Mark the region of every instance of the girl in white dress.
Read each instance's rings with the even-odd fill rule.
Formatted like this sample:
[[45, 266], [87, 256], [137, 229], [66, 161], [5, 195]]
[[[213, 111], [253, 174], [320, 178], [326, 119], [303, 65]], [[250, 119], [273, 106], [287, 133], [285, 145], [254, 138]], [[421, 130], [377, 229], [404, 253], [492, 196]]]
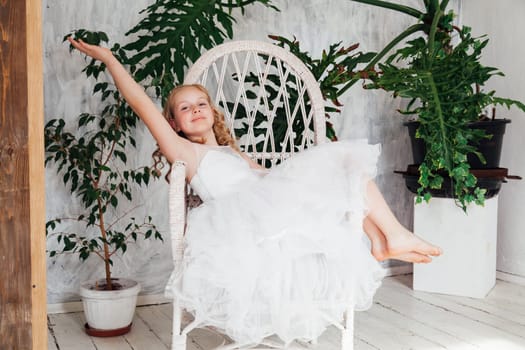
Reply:
[[[149, 129], [168, 161], [183, 160], [186, 164], [186, 179], [205, 203], [190, 212], [185, 239], [186, 247], [182, 266], [176, 266], [167, 287], [168, 293], [179, 299], [180, 304], [193, 314], [197, 321], [219, 328], [240, 344], [256, 344], [269, 335], [276, 334], [287, 344], [295, 339], [315, 340], [331, 322], [342, 320], [343, 313], [350, 304], [361, 310], [368, 308], [384, 274], [379, 262], [388, 259], [397, 259], [417, 263], [429, 263], [432, 256], [441, 255], [441, 249], [424, 241], [402, 226], [393, 214], [373, 181], [379, 148], [362, 141], [334, 142], [311, 148], [267, 171], [240, 151], [225, 126], [223, 116], [213, 104], [206, 90], [200, 85], [181, 86], [173, 90], [162, 113], [107, 48], [92, 45], [69, 38], [75, 48], [105, 64], [121, 94]], [[363, 237], [369, 237], [371, 247]]]

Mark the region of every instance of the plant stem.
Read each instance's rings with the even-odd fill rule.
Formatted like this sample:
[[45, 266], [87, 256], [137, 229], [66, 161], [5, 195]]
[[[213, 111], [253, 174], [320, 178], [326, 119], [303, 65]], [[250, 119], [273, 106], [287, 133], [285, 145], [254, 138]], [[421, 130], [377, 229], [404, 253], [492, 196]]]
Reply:
[[443, 1], [440, 6], [441, 10], [444, 12], [447, 6], [448, 6], [449, 0], [443, 0]]
[[443, 149], [445, 162], [445, 166], [448, 172], [452, 167], [451, 160], [447, 143], [447, 136], [443, 114], [440, 101], [438, 92], [431, 72], [430, 71], [425, 74], [426, 75], [431, 89], [432, 97], [434, 101], [436, 117], [439, 123], [440, 132], [441, 138], [441, 144], [443, 145]]
[[428, 62], [426, 59], [425, 61], [428, 65], [428, 69], [432, 68], [433, 61], [435, 54], [435, 47], [434, 49], [435, 37], [436, 33], [438, 24], [440, 19], [444, 12], [440, 9], [436, 9], [436, 11], [434, 14], [432, 22], [428, 36]]
[[[391, 41], [385, 48], [374, 57], [362, 71], [367, 71], [380, 61], [388, 52], [400, 42], [410, 35], [424, 28], [424, 25], [420, 24], [415, 24], [408, 28]], [[352, 79], [336, 93], [338, 96], [342, 94], [352, 86], [359, 80], [362, 78], [358, 77]]]
[[107, 240], [107, 235], [104, 222], [104, 218], [102, 208], [102, 201], [100, 197], [97, 198], [99, 216], [100, 230], [103, 241], [104, 258], [107, 289], [112, 291], [111, 274], [110, 265], [109, 261], [110, 257], [109, 248]]
[[412, 16], [421, 20], [425, 14], [411, 7], [406, 6], [388, 2], [380, 0], [350, 0], [352, 1], [371, 5], [393, 10], [404, 13], [408, 15]]

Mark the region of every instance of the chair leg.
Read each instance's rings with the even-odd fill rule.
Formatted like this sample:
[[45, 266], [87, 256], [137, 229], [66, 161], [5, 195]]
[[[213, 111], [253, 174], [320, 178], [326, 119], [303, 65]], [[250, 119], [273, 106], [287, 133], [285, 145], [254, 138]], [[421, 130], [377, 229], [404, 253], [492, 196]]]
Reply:
[[342, 350], [354, 350], [354, 309], [349, 307], [345, 313], [344, 329], [342, 330], [341, 347]]
[[353, 350], [353, 330], [348, 330], [346, 329], [342, 331], [341, 345], [341, 349], [344, 350]]
[[172, 343], [171, 350], [186, 350], [187, 335], [186, 337], [186, 335], [174, 334], [173, 333], [172, 339]]
[[186, 344], [187, 338], [186, 334], [181, 334], [182, 311], [176, 299], [173, 302], [173, 315], [172, 338], [172, 343], [171, 350], [186, 350]]

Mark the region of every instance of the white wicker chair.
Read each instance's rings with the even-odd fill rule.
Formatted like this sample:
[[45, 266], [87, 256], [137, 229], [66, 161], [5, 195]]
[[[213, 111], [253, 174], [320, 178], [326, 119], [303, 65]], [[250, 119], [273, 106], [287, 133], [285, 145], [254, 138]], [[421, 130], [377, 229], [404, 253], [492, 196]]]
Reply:
[[[222, 107], [228, 127], [239, 141], [239, 145], [249, 156], [268, 167], [277, 163], [308, 146], [325, 142], [325, 125], [324, 102], [318, 83], [307, 67], [295, 56], [285, 49], [268, 43], [253, 41], [235, 41], [220, 45], [208, 51], [199, 58], [187, 72], [185, 84], [200, 83], [208, 89], [214, 102]], [[186, 209], [194, 205], [193, 196], [188, 194], [185, 179], [185, 162], [174, 162], [170, 178], [169, 202], [170, 222], [173, 260], [175, 268], [179, 267], [183, 256]], [[175, 299], [173, 305], [173, 333], [172, 350], [186, 350], [186, 335], [194, 328], [206, 325], [190, 324], [182, 329], [182, 311]], [[353, 350], [353, 306], [349, 305], [343, 324], [334, 324], [342, 331], [341, 348], [345, 350]], [[216, 349], [236, 349], [236, 344], [227, 344]], [[297, 128], [304, 130], [301, 136], [296, 133]], [[281, 124], [280, 129], [273, 128], [277, 124]], [[243, 135], [239, 137], [239, 131], [243, 129]]]

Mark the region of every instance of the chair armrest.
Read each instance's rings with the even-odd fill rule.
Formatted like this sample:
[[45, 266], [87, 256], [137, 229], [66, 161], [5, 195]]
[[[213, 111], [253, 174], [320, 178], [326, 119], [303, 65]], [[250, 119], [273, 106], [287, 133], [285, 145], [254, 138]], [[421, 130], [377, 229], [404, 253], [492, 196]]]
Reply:
[[186, 164], [182, 161], [177, 161], [173, 163], [170, 177], [169, 192], [168, 196], [169, 200], [169, 218], [170, 234], [172, 246], [172, 254], [175, 268], [179, 267], [183, 257], [184, 246], [183, 242], [186, 220], [186, 202], [185, 198], [186, 192], [185, 170]]

